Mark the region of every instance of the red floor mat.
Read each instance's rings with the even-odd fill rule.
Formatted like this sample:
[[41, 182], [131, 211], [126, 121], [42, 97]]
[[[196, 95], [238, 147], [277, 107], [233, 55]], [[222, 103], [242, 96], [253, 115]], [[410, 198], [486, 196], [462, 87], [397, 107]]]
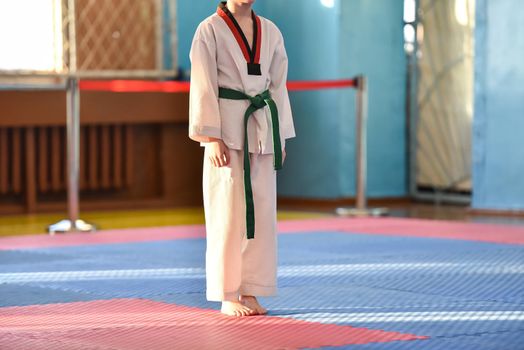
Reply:
[[84, 302], [8, 307], [0, 308], [0, 349], [32, 350], [47, 349], [112, 349], [141, 350], [145, 348], [158, 350], [169, 349], [286, 349], [310, 348], [402, 340], [426, 339], [424, 337], [394, 332], [295, 320], [290, 318], [263, 316], [237, 318], [225, 316], [216, 311], [176, 305], [144, 299], [115, 299]]

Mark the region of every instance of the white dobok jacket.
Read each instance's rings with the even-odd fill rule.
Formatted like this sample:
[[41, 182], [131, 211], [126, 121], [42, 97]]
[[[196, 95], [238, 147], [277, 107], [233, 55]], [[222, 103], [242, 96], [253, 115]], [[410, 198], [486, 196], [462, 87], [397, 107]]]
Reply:
[[[190, 53], [191, 65], [191, 81], [189, 114], [189, 137], [196, 141], [202, 141], [197, 137], [206, 136], [220, 138], [230, 149], [243, 150], [244, 134], [244, 114], [250, 103], [248, 100], [233, 100], [218, 98], [218, 88], [222, 87], [241, 91], [250, 96], [254, 96], [268, 89], [278, 109], [281, 144], [285, 148], [285, 140], [296, 136], [286, 83], [288, 67], [288, 61], [282, 34], [273, 22], [262, 17], [258, 17], [260, 42], [259, 55], [260, 75], [248, 75], [245, 49], [240, 44], [242, 39], [232, 29], [232, 24], [216, 13], [203, 21], [199, 26], [194, 36]], [[248, 127], [249, 151], [253, 153], [273, 154], [273, 146], [270, 113], [267, 106], [256, 111], [249, 118]]]

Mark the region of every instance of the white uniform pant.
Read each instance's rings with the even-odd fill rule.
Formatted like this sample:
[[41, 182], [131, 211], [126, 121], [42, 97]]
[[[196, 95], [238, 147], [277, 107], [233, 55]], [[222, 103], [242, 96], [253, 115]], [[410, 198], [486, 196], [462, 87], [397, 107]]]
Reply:
[[273, 154], [260, 154], [250, 153], [250, 165], [255, 215], [255, 238], [248, 240], [246, 234], [246, 217], [243, 172], [243, 151], [230, 149], [230, 162], [228, 166], [214, 167], [208, 158], [208, 147], [206, 147], [204, 158], [203, 175], [203, 193], [206, 227], [206, 296], [209, 301], [238, 300], [239, 295], [268, 296], [276, 294], [277, 254], [276, 221], [276, 172], [273, 166]]

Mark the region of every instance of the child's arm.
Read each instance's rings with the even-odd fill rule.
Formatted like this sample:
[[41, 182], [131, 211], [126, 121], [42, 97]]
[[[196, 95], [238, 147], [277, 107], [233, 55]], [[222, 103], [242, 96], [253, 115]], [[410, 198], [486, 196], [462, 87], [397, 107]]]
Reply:
[[271, 80], [269, 89], [272, 97], [277, 105], [278, 111], [281, 136], [283, 140], [282, 144], [283, 152], [283, 161], [285, 158], [285, 140], [296, 136], [294, 126], [288, 92], [286, 84], [287, 83], [288, 59], [282, 35], [279, 30], [275, 28], [279, 36], [274, 54], [272, 59], [269, 73], [270, 73]]
[[208, 142], [212, 139], [221, 139], [221, 124], [218, 100], [218, 90], [216, 52], [216, 45], [212, 30], [209, 25], [201, 24], [198, 28], [195, 34], [190, 51], [191, 69], [190, 101], [189, 106], [189, 136], [192, 140], [200, 142]]
[[209, 159], [214, 166], [220, 167], [229, 164], [229, 150], [221, 139], [221, 124], [218, 100], [218, 90], [216, 52], [216, 45], [211, 28], [205, 24], [201, 24], [198, 28], [195, 34], [190, 52], [191, 68], [190, 102], [189, 109], [189, 137], [195, 141], [207, 143], [206, 146], [211, 150], [208, 153]]

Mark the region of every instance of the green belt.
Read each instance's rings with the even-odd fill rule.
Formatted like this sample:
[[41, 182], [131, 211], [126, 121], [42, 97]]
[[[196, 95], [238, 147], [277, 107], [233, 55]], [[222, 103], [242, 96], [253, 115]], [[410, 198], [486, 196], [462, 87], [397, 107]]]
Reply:
[[248, 100], [251, 102], [244, 115], [244, 160], [243, 164], [244, 170], [244, 180], [246, 211], [246, 218], [247, 238], [250, 239], [254, 238], [255, 221], [254, 212], [254, 205], [252, 187], [251, 183], [249, 150], [248, 137], [248, 133], [247, 129], [249, 117], [257, 110], [267, 106], [269, 107], [272, 121], [272, 131], [274, 151], [274, 169], [278, 170], [282, 168], [282, 153], [279, 128], [278, 112], [277, 107], [268, 90], [252, 97], [240, 91], [219, 87], [219, 97], [224, 99], [239, 100]]

